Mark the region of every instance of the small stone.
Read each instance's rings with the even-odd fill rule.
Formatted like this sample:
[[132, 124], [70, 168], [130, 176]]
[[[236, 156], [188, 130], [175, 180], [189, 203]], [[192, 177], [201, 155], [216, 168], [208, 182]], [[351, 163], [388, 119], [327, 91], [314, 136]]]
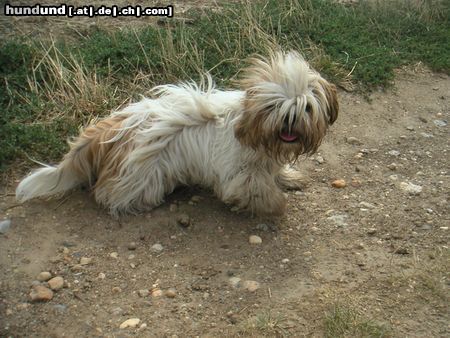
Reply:
[[387, 168], [393, 171], [397, 170], [397, 165], [396, 163], [392, 163], [388, 165], [387, 164]]
[[197, 195], [195, 195], [191, 197], [191, 201], [195, 203], [197, 203], [201, 201], [202, 199], [202, 197]]
[[97, 278], [102, 280], [106, 278], [106, 277], [105, 273], [101, 272], [100, 272], [98, 276], [99, 277]]
[[146, 329], [148, 325], [145, 323], [144, 323], [140, 325], [139, 330], [140, 331], [141, 331]]
[[397, 157], [401, 154], [400, 153], [398, 150], [392, 150], [388, 152], [388, 156], [389, 155]]
[[58, 276], [49, 280], [48, 283], [49, 287], [54, 291], [56, 291], [62, 289], [64, 285], [64, 280], [62, 277]]
[[376, 208], [374, 207], [376, 206], [372, 204], [364, 201], [363, 201], [359, 203], [359, 206], [363, 208], [372, 209]]
[[161, 244], [157, 243], [158, 244], [154, 244], [151, 248], [151, 251], [155, 253], [159, 253], [162, 252], [164, 248], [163, 247]]
[[360, 140], [355, 137], [348, 137], [346, 140], [348, 144], [355, 145], [359, 145], [363, 144]]
[[341, 179], [336, 179], [338, 180], [334, 180], [331, 184], [334, 188], [342, 188], [346, 187], [346, 183], [345, 180]]
[[171, 205], [170, 203], [169, 210], [171, 212], [176, 212], [178, 208], [178, 206], [176, 204], [172, 203]]
[[317, 156], [316, 159], [315, 159], [318, 164], [323, 164], [325, 160], [324, 159], [322, 156]]
[[250, 292], [254, 292], [258, 290], [260, 287], [260, 283], [255, 281], [249, 280], [247, 280], [243, 282], [243, 286], [246, 290]]
[[117, 259], [118, 257], [118, 253], [117, 252], [113, 252], [108, 255], [112, 258]]
[[191, 221], [189, 215], [185, 214], [179, 214], [177, 218], [177, 223], [181, 226], [185, 228], [189, 227], [191, 223]]
[[7, 219], [0, 222], [0, 232], [1, 234], [5, 234], [10, 228], [11, 224], [11, 220]]
[[289, 263], [291, 261], [287, 258], [283, 259], [282, 258], [282, 263], [285, 264]]
[[393, 174], [395, 175], [390, 175], [389, 178], [390, 180], [394, 181], [398, 180], [398, 175], [397, 175]]
[[396, 249], [394, 253], [398, 254], [405, 255], [409, 254], [409, 252], [408, 248], [404, 247], [399, 247], [401, 248]]
[[92, 258], [90, 257], [82, 257], [80, 260], [80, 265], [88, 265], [92, 262]]
[[257, 245], [262, 243], [262, 238], [256, 235], [251, 235], [249, 238], [249, 242], [250, 244], [254, 244]]
[[411, 195], [419, 195], [422, 191], [422, 186], [416, 185], [412, 183], [408, 182], [401, 182], [400, 185], [400, 189], [401, 189]]
[[377, 229], [375, 228], [370, 228], [367, 230], [367, 234], [370, 235], [375, 235], [377, 233]]
[[146, 289], [143, 289], [138, 291], [138, 295], [141, 297], [145, 297], [149, 296], [150, 292], [150, 291]]
[[421, 132], [420, 135], [425, 138], [434, 138], [434, 135], [429, 133], [423, 132]]
[[39, 273], [37, 277], [37, 280], [42, 282], [44, 281], [48, 281], [51, 277], [52, 279], [52, 274], [50, 272], [46, 271]]
[[128, 250], [132, 251], [136, 250], [137, 246], [136, 242], [130, 242], [127, 247], [128, 249]]
[[112, 290], [113, 293], [121, 293], [122, 291], [122, 289], [121, 288], [116, 286], [117, 287], [113, 287]]
[[350, 184], [352, 185], [350, 186], [357, 187], [361, 186], [362, 183], [361, 180], [354, 178], [353, 177]]
[[121, 323], [119, 327], [121, 329], [129, 328], [133, 328], [137, 327], [138, 324], [139, 326], [140, 320], [139, 318], [130, 318]]
[[256, 229], [262, 231], [268, 231], [270, 230], [270, 226], [268, 224], [264, 223], [261, 223], [256, 225]]
[[174, 298], [176, 297], [176, 293], [175, 289], [171, 288], [165, 291], [165, 296], [169, 298]]
[[447, 121], [441, 120], [435, 120], [433, 121], [436, 126], [439, 127], [445, 127], [447, 125]]
[[424, 123], [428, 123], [428, 120], [425, 118], [421, 116], [419, 116], [419, 120]]
[[35, 285], [37, 286], [33, 286], [32, 290], [30, 293], [30, 297], [32, 302], [44, 301], [48, 301], [52, 299], [53, 297], [53, 291], [46, 287], [42, 285]]
[[230, 279], [229, 277], [228, 284], [234, 288], [238, 288], [240, 286], [241, 278], [237, 277], [231, 277]]
[[416, 129], [412, 126], [406, 126], [406, 129], [410, 131], [414, 131]]
[[162, 290], [158, 288], [154, 288], [151, 292], [151, 296], [155, 298], [160, 297], [163, 295], [163, 291]]

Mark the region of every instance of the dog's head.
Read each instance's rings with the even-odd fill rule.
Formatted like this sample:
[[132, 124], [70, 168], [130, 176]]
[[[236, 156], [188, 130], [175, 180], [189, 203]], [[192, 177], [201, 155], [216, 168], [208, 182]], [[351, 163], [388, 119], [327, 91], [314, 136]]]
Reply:
[[283, 53], [278, 51], [269, 59], [252, 59], [252, 66], [248, 68], [242, 84], [246, 92], [244, 103], [244, 110], [236, 125], [235, 134], [241, 144], [252, 147], [256, 150], [263, 150], [271, 157], [284, 163], [293, 161], [302, 154], [312, 154], [316, 152], [329, 126], [334, 123], [338, 115], [338, 104], [335, 86], [324, 79], [315, 71], [309, 67], [308, 63], [296, 52]]

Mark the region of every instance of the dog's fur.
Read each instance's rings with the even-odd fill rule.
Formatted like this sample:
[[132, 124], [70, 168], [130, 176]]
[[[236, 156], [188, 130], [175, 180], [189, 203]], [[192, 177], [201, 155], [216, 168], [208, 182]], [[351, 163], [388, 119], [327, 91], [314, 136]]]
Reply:
[[143, 99], [86, 128], [77, 139], [70, 144], [71, 148], [57, 167], [48, 166], [34, 171], [19, 184], [16, 191], [17, 198], [21, 201], [62, 192], [86, 182], [92, 187], [96, 200], [116, 215], [123, 212], [133, 212], [158, 206], [162, 203], [165, 195], [170, 193], [179, 185], [199, 185], [212, 188], [221, 200], [257, 214], [270, 214], [279, 215], [284, 212], [286, 202], [280, 186], [296, 186], [286, 165], [294, 161], [302, 154], [312, 154], [317, 150], [329, 126], [337, 119], [338, 105], [335, 86], [329, 83], [308, 66], [307, 62], [296, 52], [276, 52], [268, 59], [254, 59], [242, 82], [243, 90], [225, 91], [215, 89], [208, 74], [203, 85], [188, 84], [159, 86], [154, 88], [155, 99]]

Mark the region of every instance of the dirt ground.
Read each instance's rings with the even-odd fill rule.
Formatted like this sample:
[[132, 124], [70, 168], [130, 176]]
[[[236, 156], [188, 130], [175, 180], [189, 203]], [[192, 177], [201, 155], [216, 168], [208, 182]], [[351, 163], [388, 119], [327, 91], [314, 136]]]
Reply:
[[[77, 191], [58, 200], [31, 202], [17, 206], [13, 194], [15, 182], [4, 188], [0, 203], [0, 218], [12, 220], [10, 229], [0, 237], [0, 336], [23, 337], [206, 337], [279, 335], [320, 337], [326, 333], [324, 316], [336, 303], [354, 309], [364, 317], [389, 328], [389, 337], [443, 337], [449, 335], [449, 202], [449, 142], [450, 80], [448, 76], [432, 73], [419, 67], [398, 72], [394, 90], [372, 94], [369, 101], [355, 94], [340, 92], [341, 113], [317, 156], [299, 161], [298, 166], [308, 179], [304, 191], [288, 191], [289, 209], [284, 217], [275, 221], [255, 218], [233, 212], [208, 192], [193, 188], [183, 188], [172, 194], [160, 208], [143, 215], [123, 217], [119, 223], [97, 206], [86, 191]], [[30, 302], [30, 292], [42, 270], [64, 278], [64, 285], [48, 302]], [[141, 322], [134, 328], [119, 329], [124, 320], [138, 317]], [[191, 224], [187, 227], [180, 226], [177, 221], [180, 214], [188, 214]], [[344, 178], [348, 185], [341, 189], [332, 188], [331, 181]], [[261, 236], [262, 244], [249, 244], [249, 235]], [[249, 291], [247, 280], [258, 282], [256, 291]], [[82, 257], [93, 258], [89, 264], [79, 265]]]
[[[387, 337], [450, 337], [449, 275], [450, 267], [449, 236], [449, 140], [450, 76], [432, 73], [420, 66], [398, 72], [394, 88], [386, 92], [372, 93], [369, 100], [354, 93], [340, 92], [340, 115], [316, 156], [298, 161], [297, 167], [304, 173], [307, 183], [303, 191], [289, 191], [287, 214], [280, 219], [268, 220], [235, 213], [206, 190], [183, 188], [168, 197], [166, 203], [152, 212], [115, 220], [96, 204], [88, 192], [79, 190], [52, 201], [37, 200], [18, 206], [13, 194], [17, 180], [0, 187], [0, 220], [11, 220], [10, 229], [0, 236], [0, 337], [257, 337], [264, 336], [321, 337], [329, 333], [324, 318], [336, 305], [355, 311], [360, 317], [388, 328]], [[56, 292], [50, 301], [32, 302], [30, 296], [33, 286], [48, 284], [36, 281], [39, 273], [45, 271], [64, 279], [64, 287]], [[33, 35], [26, 21], [37, 18], [17, 18], [5, 28], [18, 27], [19, 34]], [[75, 21], [66, 23], [75, 36], [82, 34], [82, 24]], [[135, 328], [120, 328], [121, 324], [130, 318], [140, 318]], [[345, 179], [347, 186], [338, 190], [330, 184], [336, 179]], [[180, 215], [188, 215], [190, 226], [181, 226], [178, 221]], [[250, 235], [260, 236], [262, 244], [249, 244]], [[40, 19], [52, 26], [59, 19]]]

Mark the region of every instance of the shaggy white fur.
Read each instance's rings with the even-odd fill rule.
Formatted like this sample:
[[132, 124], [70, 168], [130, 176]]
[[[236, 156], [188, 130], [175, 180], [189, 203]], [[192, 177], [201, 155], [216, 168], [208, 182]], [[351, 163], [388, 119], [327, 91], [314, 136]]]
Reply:
[[285, 207], [285, 198], [279, 185], [294, 185], [288, 178], [293, 175], [284, 169], [286, 164], [296, 160], [299, 155], [312, 153], [316, 151], [327, 129], [337, 119], [338, 107], [335, 88], [310, 67], [297, 52], [284, 53], [279, 52], [273, 54], [270, 59], [255, 59], [242, 83], [244, 90], [223, 91], [216, 89], [210, 76], [206, 75], [203, 85], [187, 84], [158, 86], [153, 89], [156, 99], [146, 98], [119, 111], [85, 129], [71, 145], [71, 150], [57, 167], [44, 167], [33, 172], [20, 183], [16, 191], [17, 198], [22, 201], [41, 196], [47, 196], [65, 191], [85, 182], [90, 184], [98, 202], [110, 209], [111, 213], [116, 215], [122, 212], [134, 212], [160, 205], [166, 195], [173, 191], [177, 185], [199, 185], [211, 188], [221, 200], [258, 214], [282, 214]]

